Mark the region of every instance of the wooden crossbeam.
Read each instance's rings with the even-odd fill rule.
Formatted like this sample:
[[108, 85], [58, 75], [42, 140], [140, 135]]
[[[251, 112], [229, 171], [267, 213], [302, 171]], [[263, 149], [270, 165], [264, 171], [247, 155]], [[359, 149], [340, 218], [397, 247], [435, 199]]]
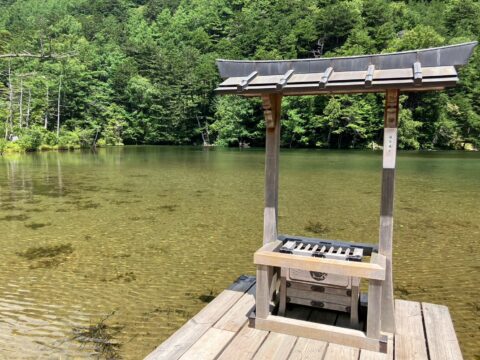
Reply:
[[294, 71], [295, 70], [291, 70], [287, 71], [276, 85], [277, 90], [281, 90], [287, 83], [290, 77], [293, 75]]
[[414, 84], [417, 86], [421, 85], [423, 80], [423, 76], [421, 63], [418, 61], [416, 62], [415, 62], [413, 66], [414, 78]]
[[373, 77], [375, 68], [376, 67], [372, 64], [368, 66], [367, 73], [365, 79], [365, 86], [369, 87], [372, 86]]
[[256, 71], [254, 71], [241, 80], [239, 85], [237, 85], [237, 91], [243, 91], [248, 85], [258, 74], [258, 72]]
[[333, 67], [328, 67], [323, 74], [319, 83], [319, 87], [324, 88], [325, 88], [327, 83], [333, 72]]

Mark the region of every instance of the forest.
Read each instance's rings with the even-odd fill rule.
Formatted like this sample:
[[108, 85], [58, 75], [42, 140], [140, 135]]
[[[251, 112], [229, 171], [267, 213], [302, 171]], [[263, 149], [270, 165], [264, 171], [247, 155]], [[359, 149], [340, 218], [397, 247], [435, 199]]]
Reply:
[[[129, 144], [200, 144], [204, 141], [218, 146], [238, 146], [241, 142], [260, 147], [264, 142], [264, 124], [259, 100], [215, 96], [214, 89], [220, 80], [215, 63], [215, 59], [278, 59], [338, 56], [388, 52], [431, 47], [478, 40], [480, 32], [480, 2], [475, 0], [417, 1], [355, 0], [0, 0], [0, 152], [57, 149]], [[383, 94], [285, 98], [282, 110], [282, 147], [348, 148], [376, 148], [381, 143], [383, 118]], [[402, 95], [399, 147], [403, 149], [461, 149], [474, 150], [480, 147], [480, 53], [478, 47], [469, 65], [461, 70], [461, 84], [454, 89], [435, 93]]]

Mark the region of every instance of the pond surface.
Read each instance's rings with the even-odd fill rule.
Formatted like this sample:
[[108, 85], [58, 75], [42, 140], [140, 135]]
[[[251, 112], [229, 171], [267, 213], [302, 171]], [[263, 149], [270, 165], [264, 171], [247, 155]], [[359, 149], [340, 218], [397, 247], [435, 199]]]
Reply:
[[[0, 358], [105, 357], [139, 359], [152, 350], [241, 274], [254, 274], [252, 254], [262, 244], [264, 150], [213, 149], [209, 150], [187, 147], [125, 147], [102, 149], [96, 154], [84, 152], [9, 155], [0, 162]], [[396, 297], [449, 305], [465, 358], [480, 358], [480, 293], [478, 285], [480, 262], [478, 243], [480, 236], [480, 153], [431, 152], [427, 153], [401, 153], [398, 162], [395, 211], [394, 272]], [[381, 153], [293, 150], [282, 150], [280, 188], [280, 233], [376, 243], [378, 234]]]

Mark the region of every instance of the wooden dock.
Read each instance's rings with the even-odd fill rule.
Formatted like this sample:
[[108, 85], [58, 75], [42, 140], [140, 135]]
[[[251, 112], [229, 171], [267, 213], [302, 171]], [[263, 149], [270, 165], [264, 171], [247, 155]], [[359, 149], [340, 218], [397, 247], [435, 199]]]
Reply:
[[[392, 359], [405, 360], [454, 360], [463, 359], [447, 306], [400, 300], [395, 300], [396, 336], [389, 339], [389, 352], [385, 354], [299, 337], [249, 328], [248, 316], [255, 304], [255, 277], [242, 276], [224, 291], [144, 359], [163, 359], [175, 360], [180, 359], [204, 360], [209, 359], [233, 360], [254, 359], [285, 360], [289, 359], [302, 360], [312, 359], [319, 360], [388, 360]], [[286, 313], [288, 317], [341, 326], [348, 323], [348, 319], [333, 311], [312, 310], [305, 307], [297, 307]]]

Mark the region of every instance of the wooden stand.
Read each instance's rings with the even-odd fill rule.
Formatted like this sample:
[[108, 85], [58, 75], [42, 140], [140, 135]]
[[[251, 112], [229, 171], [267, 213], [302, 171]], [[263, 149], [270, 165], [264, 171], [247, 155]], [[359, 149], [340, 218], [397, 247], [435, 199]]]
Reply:
[[[386, 352], [387, 336], [381, 334], [381, 307], [382, 285], [385, 278], [386, 260], [385, 256], [373, 252], [370, 263], [354, 262], [347, 262], [340, 260], [307, 257], [303, 256], [279, 253], [278, 249], [283, 243], [279, 240], [265, 245], [254, 254], [254, 262], [257, 266], [257, 273], [278, 273], [279, 268], [291, 268], [359, 278], [369, 279], [369, 306], [367, 318], [367, 332], [328, 325], [319, 324], [272, 315], [272, 295], [276, 292], [277, 285], [275, 276], [260, 284], [257, 277], [257, 291], [255, 320], [255, 328], [265, 330], [273, 331], [346, 345], [353, 346], [369, 350]], [[258, 297], [261, 291], [262, 296]]]
[[[387, 337], [381, 333], [395, 333], [392, 269], [393, 209], [395, 167], [397, 138], [397, 130], [399, 106], [399, 89], [387, 89], [386, 95], [381, 206], [380, 217], [379, 254], [372, 253], [371, 263], [359, 263], [328, 259], [307, 257], [276, 252], [281, 244], [277, 239], [278, 229], [278, 197], [280, 130], [281, 94], [271, 94], [262, 96], [266, 127], [265, 195], [263, 247], [255, 253], [254, 262], [257, 266], [257, 279], [255, 324], [256, 328], [316, 339], [378, 351], [386, 351]], [[298, 320], [294, 320], [272, 315], [271, 311], [273, 307], [272, 299], [276, 292], [279, 280], [281, 286], [285, 286], [285, 277], [280, 276], [281, 268], [288, 268], [369, 279], [367, 325], [366, 332]]]

